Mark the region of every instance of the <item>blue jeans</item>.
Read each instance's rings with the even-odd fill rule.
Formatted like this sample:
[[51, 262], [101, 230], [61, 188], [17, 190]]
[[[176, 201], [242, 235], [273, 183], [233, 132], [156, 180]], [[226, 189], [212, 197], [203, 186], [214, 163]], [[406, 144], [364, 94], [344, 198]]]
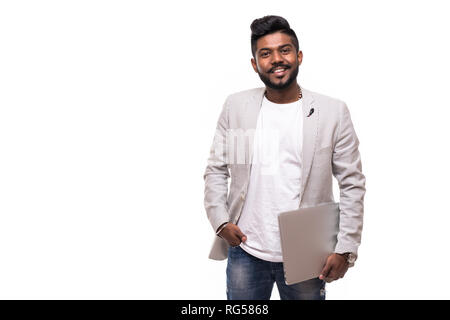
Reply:
[[325, 300], [325, 281], [316, 278], [290, 285], [285, 284], [283, 266], [283, 262], [273, 262], [262, 260], [249, 254], [239, 246], [234, 247], [229, 247], [226, 273], [227, 277], [227, 300], [270, 300], [274, 282], [276, 282], [281, 300]]

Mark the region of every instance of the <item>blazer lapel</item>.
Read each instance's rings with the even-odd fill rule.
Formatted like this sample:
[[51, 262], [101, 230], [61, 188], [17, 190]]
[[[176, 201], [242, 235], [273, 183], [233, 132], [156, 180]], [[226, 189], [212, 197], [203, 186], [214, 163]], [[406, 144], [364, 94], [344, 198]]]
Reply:
[[254, 134], [256, 130], [257, 122], [262, 103], [263, 97], [264, 97], [265, 87], [261, 87], [256, 90], [255, 94], [252, 95], [250, 99], [249, 99], [245, 108], [245, 115], [244, 119], [246, 120], [244, 127], [247, 130], [253, 130], [251, 136], [249, 136], [249, 143], [247, 149], [249, 153], [248, 158], [248, 165], [249, 163], [248, 170], [248, 177], [250, 176], [250, 172], [253, 159], [253, 146]]
[[311, 92], [301, 87], [303, 96], [303, 135], [302, 158], [302, 181], [300, 195], [301, 203], [303, 199], [304, 190], [308, 180], [313, 160], [313, 156], [315, 151], [318, 133], [319, 113], [318, 107], [315, 105], [313, 96]]

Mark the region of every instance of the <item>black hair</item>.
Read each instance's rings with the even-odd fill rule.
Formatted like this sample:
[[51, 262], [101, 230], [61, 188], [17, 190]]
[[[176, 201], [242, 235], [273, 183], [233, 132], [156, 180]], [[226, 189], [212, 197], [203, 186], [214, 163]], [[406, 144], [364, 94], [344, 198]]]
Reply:
[[251, 31], [251, 49], [253, 57], [255, 57], [256, 49], [256, 43], [258, 39], [268, 34], [279, 32], [289, 35], [298, 53], [299, 47], [298, 39], [295, 33], [291, 28], [287, 20], [282, 17], [273, 15], [269, 15], [261, 18], [256, 19], [252, 22], [250, 27]]

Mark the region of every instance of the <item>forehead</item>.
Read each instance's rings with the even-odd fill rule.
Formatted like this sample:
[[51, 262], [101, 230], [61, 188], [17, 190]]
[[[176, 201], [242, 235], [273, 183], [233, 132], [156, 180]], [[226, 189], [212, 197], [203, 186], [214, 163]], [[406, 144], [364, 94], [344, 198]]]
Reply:
[[284, 33], [278, 32], [274, 32], [276, 33], [269, 34], [262, 37], [257, 40], [256, 45], [256, 50], [260, 50], [262, 48], [276, 49], [280, 46], [288, 44], [294, 45], [292, 41], [290, 36]]

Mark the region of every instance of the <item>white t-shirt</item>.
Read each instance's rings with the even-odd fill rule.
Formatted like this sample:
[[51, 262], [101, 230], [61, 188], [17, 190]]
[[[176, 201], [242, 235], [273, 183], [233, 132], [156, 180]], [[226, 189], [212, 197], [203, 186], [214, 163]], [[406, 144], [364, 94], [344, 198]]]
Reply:
[[292, 103], [284, 104], [276, 104], [264, 97], [257, 122], [253, 148], [253, 160], [247, 196], [238, 225], [241, 230], [247, 237], [247, 241], [240, 244], [241, 248], [250, 254], [261, 259], [274, 262], [282, 262], [282, 257], [278, 221], [278, 213], [298, 209], [300, 202], [301, 175], [302, 129], [303, 124], [302, 109], [302, 99]]

